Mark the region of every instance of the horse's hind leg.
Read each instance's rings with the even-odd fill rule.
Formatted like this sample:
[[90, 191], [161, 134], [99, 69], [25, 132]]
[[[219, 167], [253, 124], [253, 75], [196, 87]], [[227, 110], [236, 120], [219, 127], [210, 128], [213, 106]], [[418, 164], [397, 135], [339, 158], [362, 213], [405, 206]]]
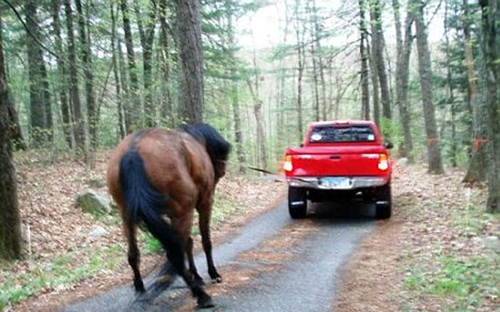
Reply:
[[145, 290], [143, 282], [139, 268], [140, 262], [140, 252], [137, 243], [136, 235], [137, 231], [137, 226], [133, 224], [127, 220], [124, 224], [125, 224], [125, 231], [128, 243], [128, 262], [133, 271], [134, 277], [134, 286], [136, 291], [141, 293], [145, 292]]
[[189, 236], [186, 243], [186, 253], [188, 258], [189, 268], [189, 269], [193, 276], [195, 282], [200, 284], [204, 284], [203, 280], [199, 274], [198, 274], [196, 266], [194, 261], [193, 250], [193, 240], [191, 236]]
[[222, 283], [222, 278], [215, 268], [212, 255], [212, 247], [210, 233], [210, 219], [212, 204], [210, 199], [207, 204], [200, 206], [198, 210], [199, 214], [199, 226], [202, 239], [202, 244], [207, 261], [208, 271], [213, 283]]
[[[185, 259], [185, 254], [187, 242], [190, 236], [186, 235], [187, 231], [191, 227], [190, 216], [188, 216], [184, 221], [189, 221], [185, 223], [181, 222], [177, 218], [177, 227], [175, 228], [180, 235], [179, 240], [171, 242], [169, 251], [167, 254], [167, 262], [163, 268], [169, 271], [172, 265], [174, 271], [182, 277], [197, 299], [198, 307], [203, 308], [214, 307], [212, 299], [205, 291], [202, 284], [198, 283], [195, 279], [191, 271], [186, 268]], [[188, 226], [182, 226], [180, 225], [190, 225]]]

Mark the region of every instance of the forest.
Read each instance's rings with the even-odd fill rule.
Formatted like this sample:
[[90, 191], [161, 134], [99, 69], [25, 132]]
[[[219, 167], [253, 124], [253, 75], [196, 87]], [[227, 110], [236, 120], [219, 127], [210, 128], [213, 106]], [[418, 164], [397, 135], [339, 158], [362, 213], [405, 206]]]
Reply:
[[229, 167], [242, 173], [253, 167], [277, 171], [286, 146], [299, 144], [310, 121], [338, 119], [371, 119], [380, 126], [386, 139], [395, 143], [394, 157], [405, 157], [411, 162], [426, 163], [429, 173], [442, 174], [445, 166], [465, 168], [464, 183], [486, 182], [489, 190], [486, 211], [498, 211], [500, 203], [500, 173], [499, 28], [500, 14], [496, 0], [366, 0], [350, 1], [308, 0], [136, 0], [1, 0], [0, 5], [0, 145], [0, 201], [8, 205], [0, 213], [0, 257], [9, 258], [19, 255], [19, 243], [12, 239], [16, 226], [2, 226], [19, 223], [13, 162], [17, 152], [28, 150], [47, 151], [51, 154], [68, 153], [91, 168], [95, 166], [96, 152], [113, 148], [128, 132], [149, 127], [175, 128], [184, 123], [206, 122], [218, 129], [234, 145]]

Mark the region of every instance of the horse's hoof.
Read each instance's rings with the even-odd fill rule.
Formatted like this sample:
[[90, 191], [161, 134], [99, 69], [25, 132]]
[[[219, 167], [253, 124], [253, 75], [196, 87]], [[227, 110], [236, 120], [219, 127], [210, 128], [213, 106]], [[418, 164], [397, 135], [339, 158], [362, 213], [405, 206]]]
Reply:
[[221, 276], [216, 276], [218, 277], [212, 278], [212, 284], [221, 283], [222, 283], [223, 280]]
[[134, 286], [136, 293], [141, 294], [142, 294], [146, 291], [144, 285], [142, 281], [134, 281]]
[[205, 294], [204, 294], [199, 297], [198, 296], [197, 305], [197, 309], [200, 309], [211, 308], [215, 306], [212, 299], [209, 295]]

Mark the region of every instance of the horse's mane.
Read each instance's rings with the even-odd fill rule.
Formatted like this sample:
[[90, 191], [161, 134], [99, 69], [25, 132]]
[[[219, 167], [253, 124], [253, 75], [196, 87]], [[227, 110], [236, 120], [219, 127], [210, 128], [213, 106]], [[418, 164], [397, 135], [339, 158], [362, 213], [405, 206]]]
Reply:
[[193, 137], [197, 140], [205, 144], [206, 149], [213, 163], [217, 161], [228, 161], [228, 156], [231, 150], [231, 145], [220, 135], [218, 131], [211, 126], [207, 124], [203, 123], [197, 123], [190, 125], [184, 125], [180, 127], [180, 130], [187, 133]]

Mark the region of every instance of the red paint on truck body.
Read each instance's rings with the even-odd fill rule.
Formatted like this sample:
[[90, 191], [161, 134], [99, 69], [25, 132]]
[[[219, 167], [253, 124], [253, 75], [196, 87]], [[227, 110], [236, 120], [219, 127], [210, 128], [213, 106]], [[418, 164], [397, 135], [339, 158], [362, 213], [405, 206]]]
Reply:
[[351, 121], [327, 121], [311, 123], [301, 147], [291, 147], [286, 149], [285, 164], [291, 161], [290, 167], [284, 166], [286, 177], [328, 177], [346, 176], [350, 177], [363, 176], [391, 178], [392, 162], [387, 150], [383, 144], [379, 128], [371, 121], [353, 120]]

